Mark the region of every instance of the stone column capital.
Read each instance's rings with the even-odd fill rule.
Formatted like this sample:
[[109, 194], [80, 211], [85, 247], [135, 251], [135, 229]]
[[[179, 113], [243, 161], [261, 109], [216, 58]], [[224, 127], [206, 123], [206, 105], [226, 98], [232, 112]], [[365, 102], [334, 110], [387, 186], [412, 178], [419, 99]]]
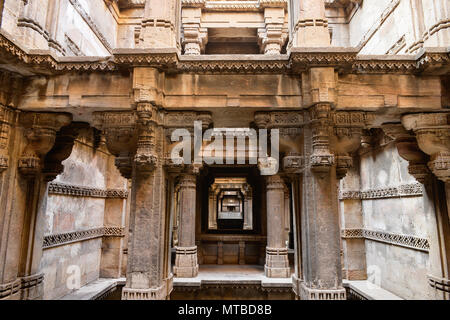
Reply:
[[192, 174], [181, 174], [178, 178], [177, 188], [178, 190], [183, 189], [195, 189], [196, 187], [197, 178], [196, 175]]
[[299, 174], [304, 170], [305, 166], [305, 160], [304, 156], [298, 153], [291, 153], [284, 157], [282, 162], [283, 164], [283, 171], [288, 174], [295, 174], [295, 175]]
[[266, 183], [266, 188], [268, 191], [271, 190], [279, 190], [284, 191], [285, 189], [285, 183], [283, 179], [280, 175], [273, 175], [271, 176], [267, 176], [265, 177]]

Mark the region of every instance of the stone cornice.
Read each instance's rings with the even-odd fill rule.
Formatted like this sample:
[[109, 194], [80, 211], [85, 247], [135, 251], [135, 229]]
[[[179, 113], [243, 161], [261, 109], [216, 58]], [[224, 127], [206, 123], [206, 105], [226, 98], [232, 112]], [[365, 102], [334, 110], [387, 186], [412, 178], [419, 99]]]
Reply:
[[182, 7], [186, 8], [189, 7], [200, 8], [204, 9], [208, 11], [258, 11], [262, 10], [267, 7], [276, 7], [287, 8], [287, 0], [242, 0], [230, 1], [198, 0], [182, 0]]
[[430, 248], [429, 240], [427, 239], [410, 235], [406, 235], [382, 231], [371, 230], [360, 228], [355, 229], [341, 229], [341, 238], [346, 239], [363, 239], [376, 241], [402, 247], [428, 252]]
[[36, 50], [27, 50], [16, 44], [13, 37], [4, 31], [0, 31], [0, 60], [5, 60], [23, 75], [44, 74], [54, 74], [77, 71], [92, 72], [109, 72], [136, 66], [152, 66], [173, 72], [218, 73], [297, 73], [312, 67], [321, 67], [328, 66], [333, 67], [345, 73], [384, 73], [415, 74], [428, 71], [432, 74], [443, 74], [449, 70], [450, 62], [449, 51], [444, 48], [431, 48], [423, 49], [416, 55], [401, 56], [393, 55], [366, 56], [357, 54], [357, 50], [353, 48], [293, 48], [288, 55], [269, 56], [265, 55], [203, 55], [194, 57], [180, 56], [176, 49], [117, 49], [108, 57], [57, 57], [48, 51]]

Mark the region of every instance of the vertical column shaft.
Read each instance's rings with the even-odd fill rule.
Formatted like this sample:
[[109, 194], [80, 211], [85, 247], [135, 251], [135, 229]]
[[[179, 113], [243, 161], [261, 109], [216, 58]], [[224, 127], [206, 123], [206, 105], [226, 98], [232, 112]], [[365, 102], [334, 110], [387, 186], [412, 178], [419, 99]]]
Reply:
[[188, 278], [189, 277], [196, 277], [198, 273], [197, 248], [195, 244], [195, 231], [196, 195], [196, 176], [187, 174], [181, 176], [179, 183], [180, 203], [180, 214], [179, 237], [179, 242], [176, 251], [176, 259], [174, 269], [174, 274], [178, 277]]
[[284, 230], [285, 225], [284, 220], [285, 192], [285, 185], [282, 179], [278, 174], [267, 178], [267, 242], [266, 255], [265, 276], [273, 278], [284, 278], [290, 276], [290, 271], [287, 250], [285, 243]]

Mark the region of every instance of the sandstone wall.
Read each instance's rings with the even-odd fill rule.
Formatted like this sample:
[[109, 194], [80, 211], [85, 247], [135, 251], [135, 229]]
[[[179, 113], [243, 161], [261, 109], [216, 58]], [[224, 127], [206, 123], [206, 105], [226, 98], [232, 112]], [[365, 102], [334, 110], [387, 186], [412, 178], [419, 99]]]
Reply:
[[[44, 287], [44, 299], [50, 299], [59, 298], [74, 289], [67, 286], [77, 267], [80, 271], [80, 285], [82, 286], [101, 277], [121, 277], [121, 261], [125, 244], [122, 237], [112, 238], [105, 238], [104, 232], [98, 230], [106, 226], [123, 227], [125, 222], [126, 200], [118, 198], [111, 198], [93, 193], [92, 190], [127, 190], [127, 183], [116, 170], [113, 157], [107, 153], [104, 146], [94, 146], [93, 133], [91, 129], [82, 132], [76, 141], [71, 156], [64, 162], [65, 170], [49, 187], [45, 224], [45, 232], [46, 238], [56, 235], [69, 235], [74, 238], [73, 242], [63, 240], [56, 243], [51, 242], [51, 247], [45, 248], [41, 262], [41, 270], [45, 274]], [[74, 187], [82, 187], [85, 192], [92, 191], [87, 195], [83, 196], [65, 195], [52, 192], [52, 185], [58, 185]], [[90, 235], [82, 234], [89, 231]]]
[[30, 49], [52, 50], [56, 55], [79, 56], [105, 56], [110, 54], [110, 50], [115, 47], [117, 28], [117, 23], [112, 14], [103, 0], [60, 0], [56, 1], [48, 0], [30, 0], [26, 5], [23, 1], [5, 0], [1, 28], [14, 37], [23, 46]]
[[[360, 187], [363, 193], [362, 210], [367, 272], [368, 280], [405, 299], [433, 299], [437, 297], [436, 292], [429, 286], [427, 276], [430, 272], [430, 251], [413, 244], [412, 239], [427, 239], [431, 245], [435, 245], [430, 241], [434, 236], [431, 226], [435, 224], [435, 214], [426, 209], [431, 205], [421, 193], [423, 188], [408, 172], [408, 163], [399, 156], [394, 144], [389, 143], [362, 156], [360, 171]], [[400, 235], [405, 236], [409, 241], [397, 241]]]

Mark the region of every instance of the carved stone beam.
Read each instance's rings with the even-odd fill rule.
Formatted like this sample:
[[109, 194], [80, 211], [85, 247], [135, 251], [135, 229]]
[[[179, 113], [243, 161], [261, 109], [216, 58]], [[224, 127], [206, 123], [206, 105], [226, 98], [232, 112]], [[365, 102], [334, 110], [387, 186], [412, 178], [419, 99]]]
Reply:
[[11, 109], [0, 104], [0, 174], [8, 168], [9, 162], [8, 148], [10, 140], [11, 127], [13, 123], [15, 116], [14, 111]]
[[109, 151], [112, 154], [116, 157], [115, 164], [124, 178], [130, 179], [132, 174], [132, 161], [136, 152], [137, 144], [137, 116], [135, 112], [131, 111], [125, 111], [123, 112], [100, 112], [94, 113], [94, 126], [103, 131], [106, 139], [106, 144]]
[[422, 113], [418, 114], [413, 114], [402, 116], [402, 122], [406, 129], [414, 131], [420, 149], [431, 157], [431, 161], [428, 162], [428, 166], [437, 178], [447, 183], [450, 183], [450, 113]]
[[415, 136], [406, 130], [401, 123], [393, 123], [389, 124], [383, 124], [382, 129], [386, 135], [394, 139], [398, 152], [401, 157], [409, 162], [408, 170], [410, 174], [416, 178], [416, 180], [423, 184], [425, 183], [431, 172], [427, 166], [429, 160], [429, 156], [420, 150]]
[[61, 127], [69, 125], [72, 119], [71, 114], [53, 113], [37, 113], [31, 112], [20, 114], [20, 123], [25, 129], [25, 136], [27, 140], [26, 146], [19, 160], [19, 172], [26, 178], [34, 178], [43, 168], [43, 160], [45, 156], [52, 148], [55, 142], [57, 131], [61, 129]]
[[64, 167], [61, 163], [65, 160], [71, 155], [74, 143], [79, 133], [83, 129], [88, 129], [89, 125], [87, 123], [75, 122], [70, 125], [63, 127], [56, 135], [56, 140], [54, 146], [46, 156], [45, 156], [43, 172], [45, 181], [52, 181], [60, 174], [64, 171]]

